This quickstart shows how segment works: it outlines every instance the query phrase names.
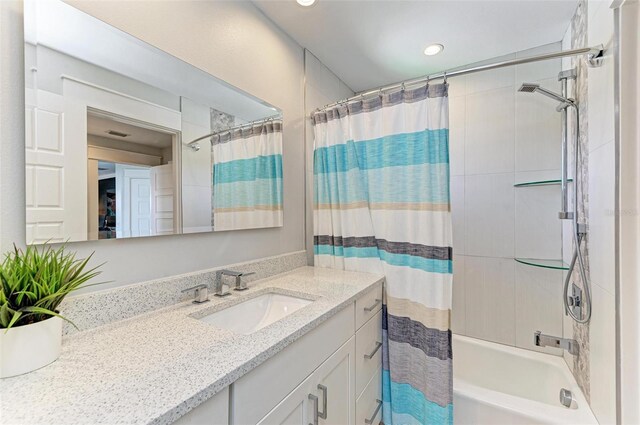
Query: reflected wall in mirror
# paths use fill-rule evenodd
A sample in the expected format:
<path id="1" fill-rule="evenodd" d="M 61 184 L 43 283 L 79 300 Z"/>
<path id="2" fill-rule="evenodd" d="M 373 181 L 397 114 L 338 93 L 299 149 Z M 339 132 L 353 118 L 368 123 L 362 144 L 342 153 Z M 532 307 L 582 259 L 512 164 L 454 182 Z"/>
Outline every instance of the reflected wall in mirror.
<path id="1" fill-rule="evenodd" d="M 282 115 L 279 109 L 226 83 L 59 0 L 25 0 L 26 132 L 27 243 L 94 240 L 282 226 Z"/>

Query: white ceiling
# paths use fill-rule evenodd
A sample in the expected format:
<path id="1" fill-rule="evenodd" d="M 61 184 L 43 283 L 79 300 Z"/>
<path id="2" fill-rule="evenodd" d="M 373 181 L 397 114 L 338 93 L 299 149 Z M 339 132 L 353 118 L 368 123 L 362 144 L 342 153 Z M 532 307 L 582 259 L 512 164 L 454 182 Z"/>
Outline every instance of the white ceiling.
<path id="1" fill-rule="evenodd" d="M 373 1 L 369 0 L 353 1 L 319 0 L 311 7 L 301 7 L 293 0 L 254 0 L 255 4 L 272 20 L 304 47 L 308 49 L 356 92 L 468 64 L 561 40 L 577 5 L 577 0 L 514 0 L 510 1 L 474 0 Z M 446 49 L 439 55 L 428 57 L 423 54 L 424 48 L 431 43 L 442 43 Z"/>

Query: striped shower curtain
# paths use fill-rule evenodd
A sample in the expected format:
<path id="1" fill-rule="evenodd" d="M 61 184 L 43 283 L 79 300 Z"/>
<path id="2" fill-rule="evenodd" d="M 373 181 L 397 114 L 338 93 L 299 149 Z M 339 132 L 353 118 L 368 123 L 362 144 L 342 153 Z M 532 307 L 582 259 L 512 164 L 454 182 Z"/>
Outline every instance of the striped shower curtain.
<path id="1" fill-rule="evenodd" d="M 391 93 L 336 107 L 313 115 L 315 141 L 314 160 L 314 249 L 316 265 L 350 270 L 378 272 L 386 274 L 385 298 L 383 308 L 383 420 L 386 425 L 449 424 L 453 423 L 452 390 L 452 358 L 450 320 L 452 281 L 451 221 L 449 198 L 448 114 L 447 84 L 439 84 Z"/>
<path id="2" fill-rule="evenodd" d="M 223 132 L 212 137 L 213 187 L 213 229 L 217 231 L 283 226 L 282 165 L 282 121 L 270 121 L 245 129 Z"/>

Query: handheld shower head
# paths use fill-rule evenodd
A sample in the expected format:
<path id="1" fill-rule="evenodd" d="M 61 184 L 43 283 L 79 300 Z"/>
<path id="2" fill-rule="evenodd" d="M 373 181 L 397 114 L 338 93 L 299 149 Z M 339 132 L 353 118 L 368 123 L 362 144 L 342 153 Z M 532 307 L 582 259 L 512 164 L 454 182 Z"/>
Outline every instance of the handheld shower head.
<path id="1" fill-rule="evenodd" d="M 558 112 L 559 111 L 575 104 L 573 100 L 567 98 L 561 95 L 546 89 L 542 87 L 538 84 L 530 83 L 523 83 L 521 87 L 517 91 L 527 93 L 532 93 L 537 92 L 557 101 L 561 103 L 557 108 Z"/>
<path id="2" fill-rule="evenodd" d="M 517 90 L 520 92 L 531 93 L 536 91 L 539 87 L 539 85 L 538 84 L 530 83 L 523 83 L 521 87 Z"/>

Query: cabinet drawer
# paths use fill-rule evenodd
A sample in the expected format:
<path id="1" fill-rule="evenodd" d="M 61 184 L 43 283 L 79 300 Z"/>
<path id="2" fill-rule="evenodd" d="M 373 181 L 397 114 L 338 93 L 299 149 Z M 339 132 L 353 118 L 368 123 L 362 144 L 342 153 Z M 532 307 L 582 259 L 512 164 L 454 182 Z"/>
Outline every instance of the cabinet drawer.
<path id="1" fill-rule="evenodd" d="M 376 315 L 357 331 L 356 336 L 356 397 L 360 394 L 382 363 L 382 311 L 378 311 Z"/>
<path id="2" fill-rule="evenodd" d="M 360 397 L 357 399 L 356 406 L 356 425 L 378 425 L 382 419 L 382 410 L 381 406 L 382 394 L 382 367 L 380 366 L 372 378 L 368 383 Z"/>
<path id="3" fill-rule="evenodd" d="M 356 329 L 358 329 L 362 326 L 382 308 L 382 284 L 380 283 L 373 289 L 356 300 L 356 316 L 355 321 L 356 325 Z"/>

